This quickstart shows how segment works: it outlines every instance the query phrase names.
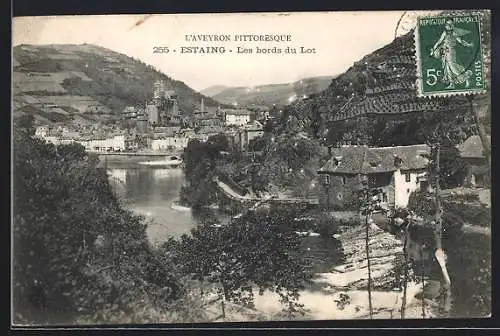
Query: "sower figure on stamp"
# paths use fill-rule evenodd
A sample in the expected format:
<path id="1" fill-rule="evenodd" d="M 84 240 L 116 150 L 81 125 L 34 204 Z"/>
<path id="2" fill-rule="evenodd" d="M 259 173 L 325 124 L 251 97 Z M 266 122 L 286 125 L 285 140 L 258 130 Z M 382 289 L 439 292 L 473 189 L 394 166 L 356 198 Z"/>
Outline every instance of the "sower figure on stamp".
<path id="1" fill-rule="evenodd" d="M 456 53 L 457 43 L 469 48 L 473 46 L 473 43 L 463 40 L 462 37 L 470 32 L 467 30 L 455 27 L 452 19 L 446 21 L 445 29 L 438 40 L 430 51 L 430 55 L 441 60 L 444 73 L 443 80 L 448 85 L 447 89 L 452 88 L 457 84 L 461 84 L 465 82 L 465 88 L 469 88 L 470 84 L 469 79 L 472 74 L 472 71 L 459 64 L 457 60 Z"/>

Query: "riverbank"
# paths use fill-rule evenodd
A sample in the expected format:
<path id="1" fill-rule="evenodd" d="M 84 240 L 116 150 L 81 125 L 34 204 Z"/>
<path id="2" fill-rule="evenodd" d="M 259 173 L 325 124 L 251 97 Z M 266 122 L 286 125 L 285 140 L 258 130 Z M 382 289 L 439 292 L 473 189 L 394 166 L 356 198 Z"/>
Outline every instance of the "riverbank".
<path id="1" fill-rule="evenodd" d="M 366 229 L 362 226 L 344 228 L 337 236 L 341 242 L 345 259 L 344 263 L 332 268 L 330 272 L 322 273 L 317 273 L 313 280 L 314 288 L 302 291 L 300 301 L 309 312 L 305 315 L 303 319 L 362 319 L 369 318 L 367 282 L 368 277 L 364 235 Z M 403 246 L 400 240 L 373 224 L 369 229 L 370 240 L 373 318 L 380 319 L 400 318 L 400 311 L 403 294 L 400 289 L 386 288 L 394 277 L 391 273 L 394 268 L 396 255 L 403 253 Z M 414 298 L 421 290 L 421 284 L 408 283 L 406 318 L 421 318 L 422 310 L 420 301 Z M 264 296 L 257 296 L 255 300 L 257 310 L 265 312 L 270 316 L 277 315 L 281 309 L 279 298 L 271 293 L 265 293 Z M 426 311 L 426 316 L 430 317 L 430 312 Z M 344 297 L 345 305 L 341 304 Z"/>
<path id="2" fill-rule="evenodd" d="M 329 320 L 352 319 L 369 319 L 369 311 L 367 281 L 368 276 L 365 249 L 365 226 L 359 225 L 354 227 L 344 227 L 336 237 L 341 241 L 345 261 L 336 266 L 332 266 L 329 272 L 316 273 L 312 283 L 308 288 L 300 292 L 300 301 L 304 306 L 306 313 L 295 320 Z M 400 319 L 403 291 L 399 288 L 391 288 L 390 283 L 394 278 L 395 257 L 403 252 L 403 245 L 399 239 L 374 225 L 369 228 L 370 241 L 372 285 L 373 319 Z M 266 290 L 262 295 L 255 295 L 255 309 L 236 309 L 226 310 L 226 319 L 218 318 L 216 322 L 238 321 L 289 320 L 283 315 L 279 295 Z M 416 298 L 422 291 L 422 285 L 410 281 L 407 286 L 407 293 L 405 319 L 415 319 L 422 318 L 422 301 Z M 425 318 L 433 317 L 429 304 L 425 304 Z M 220 312 L 219 302 L 209 309 Z"/>
<path id="3" fill-rule="evenodd" d="M 108 165 L 113 163 L 125 165 L 128 164 L 135 164 L 141 162 L 161 161 L 169 159 L 171 157 L 179 157 L 182 155 L 179 153 L 170 153 L 148 152 L 99 152 L 87 151 L 91 155 L 97 156 L 100 162 L 100 166 Z"/>
<path id="4" fill-rule="evenodd" d="M 365 251 L 364 226 L 356 225 L 354 220 L 359 216 L 355 213 L 336 213 L 328 221 L 344 225 L 335 235 L 331 244 L 327 244 L 329 237 L 303 237 L 310 240 L 311 250 L 320 249 L 326 251 L 310 251 L 314 260 L 321 267 L 315 267 L 316 276 L 311 286 L 301 292 L 300 300 L 309 311 L 302 319 L 316 320 L 321 319 L 362 319 L 369 318 L 368 313 L 367 271 Z M 193 213 L 185 209 L 177 208 L 180 189 L 183 183 L 182 169 L 138 169 L 132 168 L 125 170 L 117 170 L 113 176 L 125 183 L 120 184 L 132 209 L 152 220 L 147 227 L 148 236 L 153 245 L 160 244 L 171 236 L 177 237 L 193 228 L 200 217 L 213 213 L 214 209 L 199 210 Z M 403 245 L 398 238 L 382 229 L 381 220 L 376 220 L 379 225 L 370 227 L 370 248 L 373 284 L 372 299 L 374 311 L 374 318 L 400 318 L 400 310 L 402 299 L 402 291 L 398 288 L 391 287 L 389 282 L 395 279 L 395 271 L 396 255 L 401 256 Z M 255 299 L 256 311 L 247 310 L 248 314 L 235 311 L 234 317 L 228 309 L 226 321 L 269 320 L 285 319 L 281 313 L 282 306 L 277 295 L 266 291 L 263 296 L 256 295 Z M 421 284 L 409 283 L 407 291 L 407 303 L 406 318 L 421 318 L 421 300 L 414 297 L 421 292 Z M 455 251 L 450 254 L 450 273 L 458 285 L 457 274 L 463 266 L 460 260 L 463 252 Z M 461 248 L 467 244 L 461 241 L 451 245 Z M 487 245 L 481 240 L 477 245 L 488 251 Z M 336 301 L 346 299 L 344 307 Z M 480 264 L 475 258 L 470 267 Z M 460 293 L 453 293 L 456 303 Z M 433 316 L 427 310 L 426 317 Z M 475 273 L 466 272 L 465 277 Z M 337 249 L 340 255 L 344 258 L 337 257 Z M 462 293 L 464 290 L 463 286 L 459 286 Z M 208 213 L 202 216 L 199 212 Z M 446 252 L 451 247 L 446 246 Z"/>

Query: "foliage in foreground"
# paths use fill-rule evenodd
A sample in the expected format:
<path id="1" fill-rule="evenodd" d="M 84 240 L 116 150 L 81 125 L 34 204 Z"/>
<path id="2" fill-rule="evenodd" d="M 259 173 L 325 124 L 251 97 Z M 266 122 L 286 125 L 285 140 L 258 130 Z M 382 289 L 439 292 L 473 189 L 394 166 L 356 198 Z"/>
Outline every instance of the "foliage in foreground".
<path id="1" fill-rule="evenodd" d="M 272 217 L 268 211 L 246 213 L 229 224 L 221 226 L 215 222 L 208 222 L 192 230 L 192 235 L 183 235 L 180 240 L 171 240 L 165 244 L 164 248 L 174 253 L 174 259 L 176 263 L 184 266 L 183 272 L 187 274 L 193 274 L 196 279 L 207 281 L 218 284 L 218 294 L 225 300 L 253 307 L 255 290 L 261 295 L 266 290 L 277 293 L 280 297 L 286 312 L 292 316 L 296 313 L 304 313 L 303 305 L 298 302 L 300 291 L 312 276 L 301 249 L 301 239 L 290 228 L 288 224 L 294 219 L 293 211 L 285 211 L 273 211 Z"/>
<path id="2" fill-rule="evenodd" d="M 443 215 L 443 226 L 444 230 L 442 238 L 443 248 L 448 256 L 447 265 L 452 284 L 451 288 L 453 303 L 453 316 L 480 317 L 491 313 L 491 272 L 492 268 L 491 259 L 491 237 L 482 233 L 467 232 L 463 231 L 463 222 L 446 203 Z M 431 251 L 434 247 L 434 231 L 433 220 L 436 207 L 431 194 L 423 193 L 414 193 L 410 198 L 409 209 L 423 218 L 421 225 L 414 225 L 410 231 L 412 239 L 419 243 L 425 243 Z M 465 209 L 472 209 L 470 204 L 460 204 Z M 463 265 L 467 265 L 466 270 Z"/>
<path id="3" fill-rule="evenodd" d="M 226 136 L 222 135 L 213 136 L 204 143 L 194 140 L 189 143 L 184 153 L 186 185 L 181 192 L 181 200 L 196 208 L 210 204 L 215 200 L 216 192 L 211 179 L 217 176 L 240 193 L 252 192 L 257 195 L 264 193 L 274 193 L 278 191 L 288 191 L 295 197 L 313 198 L 318 194 L 317 171 L 328 158 L 325 148 L 321 147 L 317 140 L 309 138 L 304 134 L 283 134 L 272 136 L 268 134 L 262 138 L 258 139 L 259 153 L 254 155 L 245 155 L 231 146 Z M 251 144 L 255 145 L 256 141 Z"/>
<path id="4" fill-rule="evenodd" d="M 249 214 L 237 220 L 231 225 L 217 229 L 206 225 L 194 230 L 192 237 L 186 235 L 177 241 L 173 241 L 160 251 L 153 249 L 147 241 L 145 220 L 124 209 L 111 189 L 106 171 L 97 168 L 97 159 L 88 156 L 81 145 L 55 146 L 34 138 L 33 118 L 23 117 L 17 121 L 14 130 L 14 193 L 13 272 L 14 324 L 92 323 L 127 323 L 194 322 L 206 321 L 208 317 L 200 295 L 189 286 L 193 274 L 213 286 L 215 274 L 222 275 L 225 293 L 231 301 L 242 302 L 252 283 L 263 289 L 279 292 L 290 313 L 302 308 L 297 302 L 298 291 L 308 276 L 300 255 L 297 238 L 285 227 L 292 214 L 284 214 L 276 219 L 266 215 Z"/>
<path id="5" fill-rule="evenodd" d="M 172 266 L 159 260 L 149 246 L 142 218 L 122 209 L 108 182 L 106 172 L 96 168 L 97 160 L 88 156 L 80 145 L 55 146 L 33 138 L 32 118 L 21 118 L 15 127 L 14 140 L 14 174 L 13 291 L 15 307 L 15 321 L 21 323 L 63 323 L 82 317 L 95 322 L 119 321 L 121 317 L 133 315 L 139 305 L 152 305 L 176 298 L 180 286 Z"/>

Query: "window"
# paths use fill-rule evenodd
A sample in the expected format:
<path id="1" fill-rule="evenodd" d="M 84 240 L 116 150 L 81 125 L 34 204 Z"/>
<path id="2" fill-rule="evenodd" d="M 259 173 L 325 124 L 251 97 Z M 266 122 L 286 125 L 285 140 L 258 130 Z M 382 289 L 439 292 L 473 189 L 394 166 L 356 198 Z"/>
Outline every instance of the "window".
<path id="1" fill-rule="evenodd" d="M 324 181 L 325 185 L 329 185 L 330 183 L 330 177 L 329 175 L 325 175 Z"/>
<path id="2" fill-rule="evenodd" d="M 410 173 L 406 173 L 405 176 L 405 180 L 406 182 L 410 182 L 411 181 L 411 177 Z"/>
<path id="3" fill-rule="evenodd" d="M 341 177 L 341 182 L 343 185 L 346 184 L 346 177 L 344 176 Z"/>
<path id="4" fill-rule="evenodd" d="M 342 200 L 343 198 L 343 194 L 341 193 L 337 193 L 337 198 L 338 200 Z"/>

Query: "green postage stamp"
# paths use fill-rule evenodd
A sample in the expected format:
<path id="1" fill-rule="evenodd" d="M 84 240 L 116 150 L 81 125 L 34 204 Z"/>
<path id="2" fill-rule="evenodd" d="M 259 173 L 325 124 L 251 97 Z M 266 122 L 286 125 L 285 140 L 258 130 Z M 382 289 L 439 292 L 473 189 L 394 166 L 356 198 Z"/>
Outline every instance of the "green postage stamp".
<path id="1" fill-rule="evenodd" d="M 485 78 L 483 62 L 483 54 L 481 42 L 481 18 L 479 14 L 468 14 L 470 15 L 448 16 L 418 17 L 415 34 L 417 66 L 418 92 L 419 96 L 438 96 L 458 94 L 471 94 L 485 91 Z"/>

